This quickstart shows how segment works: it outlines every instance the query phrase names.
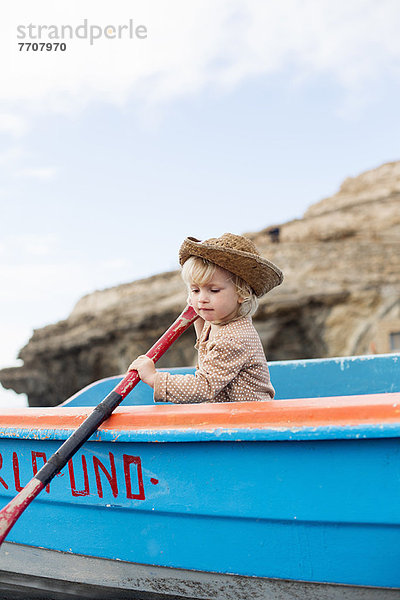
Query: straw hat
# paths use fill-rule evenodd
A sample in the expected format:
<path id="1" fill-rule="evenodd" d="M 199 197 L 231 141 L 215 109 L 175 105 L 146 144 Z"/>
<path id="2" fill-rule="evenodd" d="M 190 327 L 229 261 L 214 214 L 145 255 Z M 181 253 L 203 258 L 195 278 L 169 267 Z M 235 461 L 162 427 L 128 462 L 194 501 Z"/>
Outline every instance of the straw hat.
<path id="1" fill-rule="evenodd" d="M 253 242 L 243 236 L 226 233 L 218 238 L 211 238 L 202 242 L 194 237 L 186 237 L 179 251 L 179 261 L 182 266 L 191 255 L 206 259 L 227 270 L 237 275 L 249 284 L 257 296 L 261 296 L 283 282 L 283 274 L 277 266 L 260 255 Z"/>

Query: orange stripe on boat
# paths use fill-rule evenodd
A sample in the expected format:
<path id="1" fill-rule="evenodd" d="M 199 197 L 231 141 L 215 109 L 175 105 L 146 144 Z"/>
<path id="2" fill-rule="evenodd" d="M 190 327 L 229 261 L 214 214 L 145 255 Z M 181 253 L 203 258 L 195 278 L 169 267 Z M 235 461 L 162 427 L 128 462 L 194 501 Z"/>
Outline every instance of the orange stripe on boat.
<path id="1" fill-rule="evenodd" d="M 105 431 L 181 429 L 209 430 L 219 428 L 247 429 L 335 426 L 346 426 L 368 424 L 389 424 L 400 423 L 400 392 L 383 394 L 285 400 L 262 402 L 175 405 L 163 404 L 140 406 L 118 407 L 113 414 L 99 429 Z M 46 408 L 42 407 L 0 411 L 0 428 L 36 429 L 40 430 L 47 429 L 72 430 L 77 428 L 92 411 L 92 407 L 56 408 Z"/>

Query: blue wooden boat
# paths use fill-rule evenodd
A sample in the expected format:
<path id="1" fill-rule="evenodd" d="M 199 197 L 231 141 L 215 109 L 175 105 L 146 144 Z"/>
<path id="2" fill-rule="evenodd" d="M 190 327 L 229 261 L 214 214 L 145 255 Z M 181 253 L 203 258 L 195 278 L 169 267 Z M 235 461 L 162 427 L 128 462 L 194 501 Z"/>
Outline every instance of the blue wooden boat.
<path id="1" fill-rule="evenodd" d="M 273 402 L 187 405 L 154 404 L 149 388 L 141 383 L 22 515 L 0 550 L 0 598 L 53 598 L 232 599 L 373 599 L 400 598 L 400 354 L 318 360 L 305 360 L 270 363 L 270 372 L 278 396 Z M 0 412 L 0 502 L 4 506 L 120 379 L 113 377 L 92 384 L 57 408 L 30 408 Z M 192 369 L 174 369 L 181 373 Z"/>

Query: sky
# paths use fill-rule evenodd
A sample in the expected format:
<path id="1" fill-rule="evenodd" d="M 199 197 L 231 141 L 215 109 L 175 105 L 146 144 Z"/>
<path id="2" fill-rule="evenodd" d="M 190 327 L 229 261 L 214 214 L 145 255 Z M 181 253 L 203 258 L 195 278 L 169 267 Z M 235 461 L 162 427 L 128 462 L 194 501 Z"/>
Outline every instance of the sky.
<path id="1" fill-rule="evenodd" d="M 35 329 L 66 318 L 77 301 L 85 294 L 178 267 L 177 251 L 188 234 L 203 240 L 226 232 L 245 233 L 301 217 L 310 205 L 336 192 L 343 180 L 386 162 L 400 160 L 398 107 L 400 103 L 400 4 L 395 0 L 241 0 L 141 1 L 115 0 L 111 3 L 66 0 L 4 0 L 0 9 L 0 50 L 2 79 L 0 89 L 0 368 L 21 364 L 16 357 Z M 0 407 L 25 406 L 27 397 L 0 388 Z"/>

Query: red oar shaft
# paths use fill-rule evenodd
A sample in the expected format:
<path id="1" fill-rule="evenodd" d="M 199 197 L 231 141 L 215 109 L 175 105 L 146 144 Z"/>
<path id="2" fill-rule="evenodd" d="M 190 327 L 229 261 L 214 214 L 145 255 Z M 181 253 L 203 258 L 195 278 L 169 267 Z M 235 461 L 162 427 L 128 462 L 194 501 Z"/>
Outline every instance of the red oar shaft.
<path id="1" fill-rule="evenodd" d="M 130 371 L 116 387 L 100 402 L 86 419 L 50 458 L 35 476 L 28 483 L 0 512 L 0 546 L 10 530 L 27 507 L 41 491 L 68 462 L 69 460 L 111 414 L 114 410 L 137 384 L 140 380 L 137 371 Z M 181 314 L 171 326 L 151 348 L 146 354 L 156 362 L 174 342 L 196 319 L 197 315 L 191 306 L 187 306 Z"/>

